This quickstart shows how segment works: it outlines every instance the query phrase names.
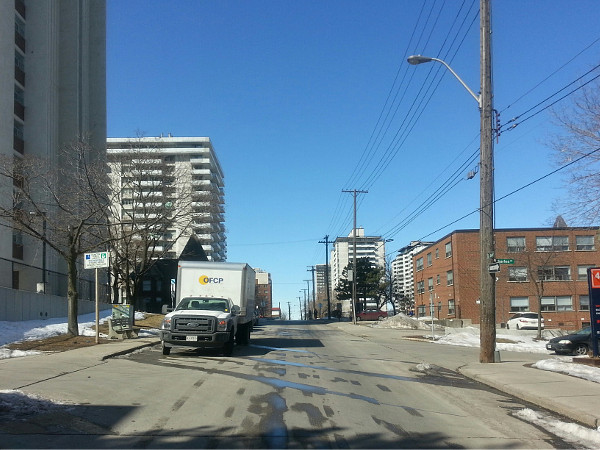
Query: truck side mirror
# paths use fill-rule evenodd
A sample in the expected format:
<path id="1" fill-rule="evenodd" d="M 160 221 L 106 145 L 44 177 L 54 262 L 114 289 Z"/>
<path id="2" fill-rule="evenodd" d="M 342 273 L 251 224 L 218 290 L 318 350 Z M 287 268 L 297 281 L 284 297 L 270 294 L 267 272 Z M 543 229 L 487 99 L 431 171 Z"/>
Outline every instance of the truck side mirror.
<path id="1" fill-rule="evenodd" d="M 233 315 L 236 315 L 240 314 L 241 311 L 239 306 L 237 305 L 233 305 L 231 309 L 231 311 Z"/>

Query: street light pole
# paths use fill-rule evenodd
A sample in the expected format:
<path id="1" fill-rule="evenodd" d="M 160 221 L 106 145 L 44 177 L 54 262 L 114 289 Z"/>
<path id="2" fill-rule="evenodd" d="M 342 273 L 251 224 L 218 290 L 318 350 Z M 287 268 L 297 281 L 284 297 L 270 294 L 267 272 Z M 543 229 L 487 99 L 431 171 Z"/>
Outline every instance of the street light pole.
<path id="1" fill-rule="evenodd" d="M 491 44 L 490 11 L 489 0 L 480 0 L 480 19 L 481 59 L 480 63 L 481 77 L 481 92 L 479 96 L 475 94 L 457 74 L 451 69 L 449 65 L 440 59 L 416 55 L 410 56 L 407 60 L 412 66 L 432 61 L 440 62 L 447 68 L 477 101 L 480 111 L 480 363 L 487 363 L 495 362 L 496 325 L 495 312 L 495 274 L 489 273 L 489 265 L 495 259 L 493 228 L 494 224 L 493 210 L 494 203 L 493 150 L 492 118 L 491 59 Z"/>

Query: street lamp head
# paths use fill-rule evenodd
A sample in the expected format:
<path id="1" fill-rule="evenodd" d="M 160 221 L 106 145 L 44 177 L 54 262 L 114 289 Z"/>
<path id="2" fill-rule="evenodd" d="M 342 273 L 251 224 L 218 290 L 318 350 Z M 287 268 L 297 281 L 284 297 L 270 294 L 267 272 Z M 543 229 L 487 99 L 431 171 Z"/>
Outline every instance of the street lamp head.
<path id="1" fill-rule="evenodd" d="M 434 59 L 433 58 L 420 55 L 412 55 L 407 58 L 407 62 L 412 65 L 418 65 L 424 63 L 430 62 Z"/>

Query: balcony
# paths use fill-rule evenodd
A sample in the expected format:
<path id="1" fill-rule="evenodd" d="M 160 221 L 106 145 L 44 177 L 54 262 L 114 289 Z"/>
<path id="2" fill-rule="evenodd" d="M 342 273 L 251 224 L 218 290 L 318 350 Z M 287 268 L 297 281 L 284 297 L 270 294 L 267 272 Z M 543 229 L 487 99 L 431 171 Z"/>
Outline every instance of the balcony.
<path id="1" fill-rule="evenodd" d="M 23 139 L 20 138 L 15 135 L 13 137 L 13 149 L 22 154 L 24 153 L 24 143 Z"/>
<path id="2" fill-rule="evenodd" d="M 21 34 L 16 31 L 15 32 L 15 43 L 19 49 L 25 53 L 25 39 Z"/>
<path id="3" fill-rule="evenodd" d="M 14 101 L 14 114 L 22 120 L 26 119 L 25 118 L 25 107 L 20 103 L 16 101 Z"/>
<path id="4" fill-rule="evenodd" d="M 15 80 L 21 84 L 23 86 L 25 86 L 25 72 L 20 68 L 16 66 L 15 67 Z"/>
<path id="5" fill-rule="evenodd" d="M 15 9 L 21 16 L 24 20 L 26 17 L 26 8 L 24 3 L 23 0 L 15 0 Z"/>

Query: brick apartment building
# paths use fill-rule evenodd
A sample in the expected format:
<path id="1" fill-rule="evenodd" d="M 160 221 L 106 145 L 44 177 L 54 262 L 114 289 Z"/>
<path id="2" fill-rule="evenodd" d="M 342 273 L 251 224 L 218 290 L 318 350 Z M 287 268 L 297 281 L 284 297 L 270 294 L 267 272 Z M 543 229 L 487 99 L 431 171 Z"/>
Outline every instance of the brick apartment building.
<path id="1" fill-rule="evenodd" d="M 512 314 L 521 311 L 538 311 L 538 297 L 542 296 L 541 309 L 547 328 L 579 329 L 590 323 L 587 268 L 600 266 L 599 238 L 599 227 L 578 228 L 495 229 L 495 258 L 515 262 L 500 265 L 500 272 L 496 272 L 496 323 L 505 323 Z M 466 319 L 475 324 L 480 323 L 479 298 L 480 275 L 479 230 L 456 230 L 414 255 L 415 312 L 418 317 L 429 316 L 432 305 L 436 319 Z"/>

